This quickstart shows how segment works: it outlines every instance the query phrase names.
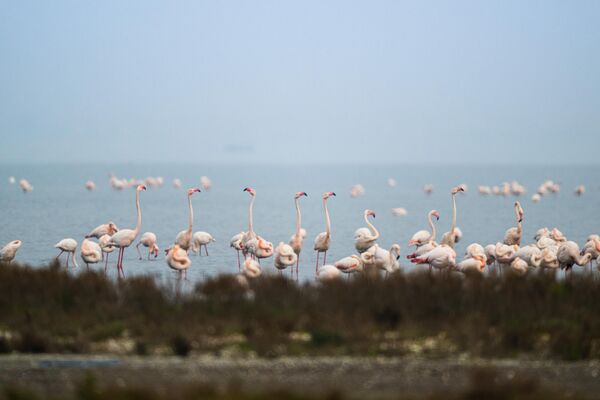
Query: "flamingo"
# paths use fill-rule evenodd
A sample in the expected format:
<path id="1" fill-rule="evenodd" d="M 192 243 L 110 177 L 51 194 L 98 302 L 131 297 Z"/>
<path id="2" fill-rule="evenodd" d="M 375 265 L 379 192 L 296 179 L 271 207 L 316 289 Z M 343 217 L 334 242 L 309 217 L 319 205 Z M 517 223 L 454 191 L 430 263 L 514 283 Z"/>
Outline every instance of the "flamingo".
<path id="1" fill-rule="evenodd" d="M 593 259 L 590 261 L 590 268 L 593 260 L 597 259 L 600 255 L 600 236 L 594 234 L 589 236 L 581 252 L 583 254 L 590 253 Z"/>
<path id="2" fill-rule="evenodd" d="M 212 235 L 206 232 L 202 231 L 198 231 L 193 234 L 192 241 L 192 251 L 197 253 L 199 257 L 201 254 L 201 249 L 204 245 L 206 257 L 208 255 L 207 245 L 212 242 L 216 242 Z"/>
<path id="3" fill-rule="evenodd" d="M 455 243 L 459 241 L 462 234 L 462 232 L 459 237 L 457 234 L 456 219 L 457 215 L 456 200 L 456 194 L 459 192 L 464 192 L 464 187 L 460 186 L 452 188 L 451 193 L 453 211 L 452 220 L 452 224 L 449 232 L 444 233 L 441 240 L 441 244 L 445 244 L 453 248 L 454 248 Z"/>
<path id="4" fill-rule="evenodd" d="M 150 260 L 150 255 L 154 254 L 154 258 L 158 258 L 159 248 L 156 243 L 157 239 L 156 235 L 152 232 L 145 232 L 141 237 L 139 242 L 137 243 L 136 248 L 139 256 L 139 260 L 142 260 L 142 255 L 138 247 L 141 245 L 148 248 L 148 254 L 147 259 Z"/>
<path id="5" fill-rule="evenodd" d="M 251 278 L 252 279 L 257 278 L 261 275 L 262 271 L 259 263 L 251 258 L 250 255 L 246 255 L 245 262 L 244 260 L 242 271 L 243 275 L 247 278 Z"/>
<path id="6" fill-rule="evenodd" d="M 111 236 L 115 233 L 118 232 L 118 227 L 111 221 L 109 222 L 98 226 L 85 236 L 85 238 L 96 238 L 98 239 L 104 235 L 108 235 Z"/>
<path id="7" fill-rule="evenodd" d="M 252 187 L 247 187 L 242 190 L 248 192 L 251 197 L 251 200 L 249 205 L 248 218 L 248 231 L 243 234 L 242 241 L 242 248 L 245 255 L 247 252 L 247 248 L 246 244 L 251 240 L 256 238 L 257 236 L 253 229 L 253 209 L 256 196 L 256 192 Z"/>
<path id="8" fill-rule="evenodd" d="M 108 255 L 113 252 L 115 247 L 114 246 L 110 244 L 111 236 L 107 234 L 105 234 L 99 238 L 99 242 L 98 243 L 103 253 L 103 257 L 105 258 L 105 272 L 107 271 L 108 261 Z"/>
<path id="9" fill-rule="evenodd" d="M 432 267 L 438 269 L 447 269 L 455 267 L 456 263 L 456 254 L 454 250 L 450 247 L 446 245 L 439 245 L 427 253 L 419 257 L 411 259 L 411 262 L 418 264 L 428 264 Z"/>
<path id="10" fill-rule="evenodd" d="M 10 263 L 15 257 L 18 250 L 21 246 L 23 241 L 19 240 L 13 240 L 4 246 L 0 251 L 0 261 Z"/>
<path id="11" fill-rule="evenodd" d="M 534 254 L 531 258 L 531 262 L 534 267 L 538 268 L 556 270 L 559 266 L 559 262 L 557 258 L 557 248 L 553 247 L 549 247 L 542 250 L 540 255 L 536 255 Z"/>
<path id="12" fill-rule="evenodd" d="M 517 276 L 521 276 L 525 275 L 528 271 L 528 263 L 520 258 L 519 257 L 515 257 L 513 261 L 511 262 L 509 271 L 513 275 Z"/>
<path id="13" fill-rule="evenodd" d="M 435 216 L 438 221 L 440 217 L 438 210 L 431 210 L 428 214 L 428 222 L 431 229 L 431 233 L 426 230 L 421 230 L 417 232 L 413 235 L 411 239 L 408 243 L 408 245 L 415 245 L 418 247 L 426 244 L 435 241 L 436 229 L 431 218 Z"/>
<path id="14" fill-rule="evenodd" d="M 468 246 L 467 247 L 465 251 L 465 256 L 468 258 L 473 258 L 476 256 L 480 256 L 484 257 L 487 262 L 487 256 L 484 247 L 477 243 L 473 243 Z"/>
<path id="15" fill-rule="evenodd" d="M 142 190 L 146 191 L 146 186 L 142 184 L 136 187 L 136 199 L 137 221 L 136 225 L 134 229 L 122 229 L 112 235 L 108 244 L 119 248 L 117 264 L 117 270 L 120 276 L 124 276 L 123 265 L 123 257 L 125 249 L 131 245 L 135 240 L 141 228 L 141 220 L 142 222 L 140 203 L 140 193 Z"/>
<path id="16" fill-rule="evenodd" d="M 400 266 L 398 260 L 400 257 L 400 251 L 401 249 L 399 244 L 393 244 L 388 251 L 376 245 L 374 245 L 362 254 L 364 263 L 372 265 L 389 273 L 394 272 L 400 269 Z"/>
<path id="17" fill-rule="evenodd" d="M 191 261 L 188 255 L 187 250 L 183 249 L 179 244 L 174 244 L 173 246 L 165 250 L 166 254 L 166 260 L 169 267 L 174 270 L 179 271 L 179 278 L 187 279 L 187 271 L 191 265 Z"/>
<path id="18" fill-rule="evenodd" d="M 326 282 L 336 280 L 341 277 L 341 271 L 333 265 L 327 264 L 328 265 L 323 265 L 318 269 L 317 276 L 317 280 L 321 282 Z"/>
<path id="19" fill-rule="evenodd" d="M 329 249 L 331 240 L 331 227 L 330 218 L 327 205 L 327 200 L 332 196 L 336 196 L 335 192 L 327 192 L 323 194 L 323 204 L 325 215 L 326 228 L 326 232 L 322 232 L 317 235 L 314 242 L 314 249 L 317 253 L 316 269 L 315 270 L 316 274 L 318 272 L 319 256 L 322 251 L 324 253 L 324 257 L 323 264 L 326 264 L 326 254 Z"/>
<path id="20" fill-rule="evenodd" d="M 429 231 L 423 230 L 419 231 L 413 235 L 411 239 L 408 243 L 408 245 L 416 245 L 417 247 L 415 251 L 407 256 L 407 259 L 413 259 L 421 256 L 427 253 L 439 245 L 435 241 L 436 233 L 436 229 L 434 223 L 433 225 L 432 217 L 436 216 L 436 220 L 439 220 L 439 214 L 437 210 L 431 210 L 428 214 L 428 220 L 431 230 L 431 234 Z"/>
<path id="21" fill-rule="evenodd" d="M 93 181 L 89 180 L 85 182 L 85 188 L 90 191 L 92 191 L 96 188 L 96 184 Z"/>
<path id="22" fill-rule="evenodd" d="M 89 239 L 84 239 L 81 245 L 81 252 L 80 254 L 82 259 L 86 264 L 86 266 L 89 270 L 89 264 L 95 264 L 102 260 L 102 250 L 99 244 Z"/>
<path id="23" fill-rule="evenodd" d="M 195 193 L 200 192 L 200 189 L 196 188 L 191 188 L 187 191 L 189 214 L 189 220 L 188 229 L 183 231 L 179 232 L 175 239 L 175 243 L 179 245 L 179 247 L 186 251 L 190 250 L 192 239 L 193 211 L 192 202 L 192 195 Z"/>
<path id="24" fill-rule="evenodd" d="M 293 266 L 297 261 L 298 256 L 296 254 L 294 250 L 290 245 L 280 242 L 276 248 L 274 258 L 274 263 L 275 267 L 279 270 L 283 270 L 289 266 Z"/>
<path id="25" fill-rule="evenodd" d="M 254 232 L 253 225 L 253 207 L 256 196 L 256 191 L 250 187 L 246 187 L 243 191 L 248 192 L 252 197 L 249 208 L 249 230 L 244 235 L 242 239 L 242 246 L 245 254 L 250 254 L 258 259 L 267 258 L 273 255 L 273 247 L 272 243 L 259 236 Z"/>
<path id="26" fill-rule="evenodd" d="M 536 242 L 540 240 L 541 238 L 545 237 L 549 237 L 550 233 L 549 229 L 546 227 L 545 227 L 537 230 L 535 236 L 534 234 L 534 239 Z"/>
<path id="27" fill-rule="evenodd" d="M 300 253 L 302 248 L 303 240 L 306 236 L 306 232 L 301 226 L 301 213 L 299 203 L 299 199 L 303 196 L 308 196 L 306 192 L 298 192 L 294 195 L 294 199 L 296 211 L 296 230 L 290 239 L 289 244 L 295 252 L 296 256 L 296 272 L 298 275 L 299 259 Z"/>
<path id="28" fill-rule="evenodd" d="M 565 235 L 559 230 L 557 228 L 553 228 L 551 232 L 550 233 L 550 238 L 554 240 L 559 244 L 564 242 L 568 240 L 567 239 Z"/>
<path id="29" fill-rule="evenodd" d="M 541 250 L 537 246 L 533 245 L 528 245 L 519 248 L 515 253 L 515 257 L 520 259 L 526 262 L 529 266 L 536 267 L 534 260 L 537 260 L 541 258 Z"/>
<path id="30" fill-rule="evenodd" d="M 243 251 L 243 246 L 242 241 L 245 234 L 245 232 L 240 232 L 232 237 L 230 241 L 230 247 L 234 248 L 236 250 L 238 258 L 238 270 L 241 270 L 240 254 L 240 251 Z"/>
<path id="31" fill-rule="evenodd" d="M 466 257 L 452 269 L 456 270 L 466 275 L 471 275 L 469 276 L 478 275 L 482 275 L 485 269 L 487 259 L 485 254 L 475 254 L 472 256 Z"/>
<path id="32" fill-rule="evenodd" d="M 519 247 L 515 245 L 511 246 L 498 242 L 495 247 L 495 252 L 494 252 L 496 260 L 500 265 L 510 265 L 514 258 L 516 252 Z"/>
<path id="33" fill-rule="evenodd" d="M 365 222 L 369 228 L 363 227 L 356 230 L 354 235 L 355 245 L 356 250 L 360 253 L 364 252 L 374 245 L 376 241 L 380 235 L 379 233 L 372 223 L 369 222 L 368 217 L 369 216 L 377 217 L 374 211 L 366 209 L 363 214 Z"/>
<path id="34" fill-rule="evenodd" d="M 568 271 L 572 269 L 573 265 L 584 266 L 592 260 L 592 254 L 588 253 L 581 255 L 579 247 L 575 242 L 571 241 L 567 241 L 560 244 L 557 251 L 557 258 L 559 262 L 561 268 Z"/>
<path id="35" fill-rule="evenodd" d="M 349 274 L 349 273 L 362 272 L 364 268 L 364 261 L 360 256 L 356 255 L 350 255 L 352 256 L 345 257 L 335 262 L 334 266 L 341 272 Z"/>
<path id="36" fill-rule="evenodd" d="M 74 265 L 74 267 L 78 267 L 75 257 L 75 253 L 77 248 L 77 241 L 71 238 L 63 239 L 54 245 L 54 247 L 59 249 L 62 251 L 56 256 L 56 260 L 58 260 L 60 256 L 64 252 L 71 253 L 71 257 Z M 67 261 L 66 266 L 68 267 L 69 263 L 69 259 L 67 254 Z"/>
<path id="37" fill-rule="evenodd" d="M 487 260 L 486 262 L 488 266 L 492 264 L 497 261 L 496 260 L 495 249 L 496 246 L 492 244 L 488 244 L 490 245 L 485 246 L 484 250 Z"/>
<path id="38" fill-rule="evenodd" d="M 517 227 L 513 227 L 508 229 L 505 234 L 503 243 L 510 246 L 515 245 L 519 246 L 521 242 L 522 234 L 522 230 L 523 210 L 519 202 L 517 200 L 514 204 L 514 209 L 516 217 L 517 223 Z"/>

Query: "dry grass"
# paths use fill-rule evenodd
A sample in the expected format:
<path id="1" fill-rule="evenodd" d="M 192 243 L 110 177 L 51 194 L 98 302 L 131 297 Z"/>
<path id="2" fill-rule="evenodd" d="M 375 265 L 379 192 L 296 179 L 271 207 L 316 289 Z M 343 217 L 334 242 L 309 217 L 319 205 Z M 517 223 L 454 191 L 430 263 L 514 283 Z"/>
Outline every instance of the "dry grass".
<path id="1" fill-rule="evenodd" d="M 243 290 L 233 276 L 223 276 L 201 283 L 190 293 L 178 297 L 149 278 L 131 278 L 115 283 L 100 273 L 90 272 L 75 276 L 55 265 L 39 268 L 11 265 L 0 265 L 0 352 L 78 352 L 103 351 L 146 354 L 174 353 L 181 355 L 204 352 L 241 354 L 252 352 L 265 356 L 318 354 L 371 355 L 395 355 L 416 354 L 434 357 L 463 353 L 481 357 L 508 357 L 526 355 L 573 360 L 600 358 L 600 282 L 584 276 L 560 282 L 549 276 L 537 275 L 522 279 L 483 278 L 465 280 L 458 276 L 440 277 L 426 273 L 409 275 L 397 274 L 384 279 L 364 277 L 322 285 L 310 284 L 299 285 L 285 278 L 267 277 L 252 282 L 250 291 Z"/>

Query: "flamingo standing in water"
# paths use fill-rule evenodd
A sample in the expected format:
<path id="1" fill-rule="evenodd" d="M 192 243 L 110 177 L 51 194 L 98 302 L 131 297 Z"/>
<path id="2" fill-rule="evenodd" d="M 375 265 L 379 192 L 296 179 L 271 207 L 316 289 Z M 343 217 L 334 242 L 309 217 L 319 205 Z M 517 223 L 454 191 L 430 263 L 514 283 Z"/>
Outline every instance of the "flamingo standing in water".
<path id="1" fill-rule="evenodd" d="M 431 231 L 423 230 L 416 232 L 408 243 L 409 246 L 416 245 L 417 249 L 411 254 L 407 255 L 407 259 L 413 259 L 427 253 L 439 245 L 435 241 L 436 233 L 436 229 L 432 219 L 434 217 L 439 221 L 439 214 L 437 210 L 431 210 L 428 214 L 428 221 Z"/>
<path id="2" fill-rule="evenodd" d="M 166 260 L 169 267 L 179 272 L 179 279 L 187 279 L 187 271 L 191 265 L 191 261 L 188 255 L 187 251 L 182 248 L 177 244 L 174 244 L 173 246 L 165 250 L 166 254 Z"/>
<path id="3" fill-rule="evenodd" d="M 131 245 L 135 240 L 141 228 L 141 222 L 142 220 L 140 204 L 140 193 L 142 190 L 146 190 L 146 186 L 142 184 L 136 187 L 136 199 L 137 221 L 136 225 L 134 229 L 124 229 L 120 230 L 110 237 L 109 245 L 119 248 L 117 264 L 117 269 L 119 276 L 124 276 L 123 263 L 123 257 L 125 249 Z"/>
<path id="4" fill-rule="evenodd" d="M 75 253 L 77 248 L 77 241 L 71 238 L 63 239 L 54 245 L 54 247 L 59 249 L 62 251 L 56 256 L 56 260 L 58 260 L 60 256 L 64 252 L 71 253 L 71 257 L 74 265 L 74 267 L 78 267 L 75 257 Z M 67 254 L 67 259 L 66 268 L 69 264 L 69 257 Z"/>
<path id="5" fill-rule="evenodd" d="M 253 227 L 253 206 L 256 194 L 255 190 L 249 187 L 248 187 L 243 190 L 248 192 L 252 197 L 249 209 L 249 229 L 242 240 L 244 251 L 246 254 L 250 254 L 258 259 L 267 258 L 273 255 L 273 245 L 260 236 L 255 233 Z"/>
<path id="6" fill-rule="evenodd" d="M 321 282 L 326 282 L 336 280 L 341 277 L 341 271 L 333 265 L 327 264 L 329 265 L 323 265 L 318 269 L 317 276 L 317 280 Z"/>
<path id="7" fill-rule="evenodd" d="M 86 266 L 89 270 L 89 264 L 96 264 L 102 260 L 102 250 L 99 244 L 89 239 L 84 239 L 81 245 L 81 252 L 80 254 L 82 259 L 86 264 Z"/>
<path id="8" fill-rule="evenodd" d="M 322 232 L 317 235 L 314 242 L 314 249 L 317 253 L 316 269 L 314 273 L 318 273 L 319 256 L 322 251 L 324 253 L 324 257 L 323 264 L 326 264 L 326 253 L 329 249 L 331 238 L 331 229 L 330 218 L 328 210 L 327 203 L 328 198 L 332 196 L 336 196 L 335 192 L 326 192 L 323 196 L 323 203 L 325 215 L 326 227 L 326 232 Z"/>
<path id="9" fill-rule="evenodd" d="M 245 234 L 245 232 L 240 232 L 232 237 L 230 241 L 230 247 L 234 248 L 235 249 L 237 253 L 238 265 L 238 271 L 242 270 L 241 269 L 240 255 L 240 251 L 244 251 L 243 250 L 242 240 Z"/>
<path id="10" fill-rule="evenodd" d="M 198 256 L 201 256 L 201 250 L 204 245 L 206 257 L 208 254 L 207 245 L 212 242 L 216 242 L 212 235 L 206 232 L 202 231 L 198 231 L 193 234 L 192 241 L 192 251 L 197 253 Z"/>
<path id="11" fill-rule="evenodd" d="M 260 265 L 256 260 L 252 259 L 250 255 L 248 254 L 245 259 L 242 270 L 243 275 L 247 278 L 257 278 L 261 275 L 262 271 Z"/>
<path id="12" fill-rule="evenodd" d="M 15 257 L 18 249 L 21 247 L 22 243 L 20 240 L 13 240 L 4 246 L 0 251 L 0 261 L 10 263 Z"/>
<path id="13" fill-rule="evenodd" d="M 293 266 L 297 261 L 297 257 L 298 257 L 291 246 L 282 242 L 281 241 L 275 249 L 274 260 L 274 265 L 279 271 L 283 270 L 289 266 L 292 266 L 292 274 L 293 272 Z"/>
<path id="14" fill-rule="evenodd" d="M 179 232 L 175 239 L 175 243 L 179 245 L 179 247 L 186 251 L 190 250 L 192 239 L 193 213 L 192 200 L 192 195 L 197 192 L 201 192 L 200 188 L 190 188 L 187 192 L 188 200 L 189 216 L 189 220 L 188 229 L 183 231 Z"/>
<path id="15" fill-rule="evenodd" d="M 307 192 L 298 192 L 294 195 L 294 199 L 296 211 L 296 230 L 290 239 L 289 244 L 292 248 L 297 257 L 296 258 L 296 274 L 298 274 L 298 270 L 299 258 L 302 247 L 303 240 L 306 235 L 306 231 L 301 227 L 301 213 L 299 203 L 299 199 L 303 196 L 307 196 Z"/>
<path id="16" fill-rule="evenodd" d="M 374 211 L 366 209 L 364 212 L 364 220 L 368 227 L 363 227 L 356 230 L 354 235 L 355 245 L 356 250 L 360 253 L 364 252 L 373 246 L 379 237 L 380 235 L 379 233 L 372 223 L 368 220 L 368 216 L 377 217 Z"/>
<path id="17" fill-rule="evenodd" d="M 101 249 L 103 254 L 102 254 L 105 261 L 105 272 L 107 271 L 108 261 L 108 255 L 113 252 L 115 248 L 114 246 L 110 244 L 111 236 L 107 234 L 105 234 L 99 238 L 99 242 L 98 243 Z"/>
<path id="18" fill-rule="evenodd" d="M 151 255 L 154 254 L 154 258 L 158 258 L 159 248 L 156 243 L 157 239 L 156 235 L 152 232 L 145 232 L 141 237 L 139 242 L 137 243 L 136 248 L 139 256 L 139 260 L 142 260 L 142 255 L 139 249 L 139 246 L 142 245 L 148 249 L 148 254 L 147 259 L 149 260 Z"/>
<path id="19" fill-rule="evenodd" d="M 360 256 L 356 255 L 350 255 L 352 256 L 345 257 L 335 262 L 334 265 L 341 272 L 349 274 L 349 273 L 362 272 L 364 269 L 364 260 Z"/>
<path id="20" fill-rule="evenodd" d="M 446 245 L 441 245 L 436 247 L 429 252 L 419 257 L 411 259 L 411 262 L 418 264 L 429 264 L 431 267 L 439 269 L 448 269 L 456 267 L 456 254 L 454 250 L 450 247 Z"/>
<path id="21" fill-rule="evenodd" d="M 451 191 L 452 205 L 453 209 L 452 224 L 449 232 L 444 233 L 441 240 L 441 244 L 445 244 L 454 249 L 455 244 L 461 236 L 457 233 L 458 229 L 456 226 L 457 211 L 456 204 L 456 194 L 459 192 L 464 192 L 464 188 L 461 186 L 456 186 Z"/>
<path id="22" fill-rule="evenodd" d="M 522 235 L 522 230 L 523 210 L 519 202 L 517 200 L 514 205 L 515 214 L 517 223 L 517 227 L 513 227 L 508 229 L 505 234 L 504 240 L 504 244 L 511 246 L 514 245 L 520 246 Z"/>
<path id="23" fill-rule="evenodd" d="M 109 222 L 98 226 L 85 236 L 85 238 L 95 238 L 100 239 L 101 236 L 107 235 L 111 236 L 118 231 L 118 229 L 116 225 L 111 221 Z"/>

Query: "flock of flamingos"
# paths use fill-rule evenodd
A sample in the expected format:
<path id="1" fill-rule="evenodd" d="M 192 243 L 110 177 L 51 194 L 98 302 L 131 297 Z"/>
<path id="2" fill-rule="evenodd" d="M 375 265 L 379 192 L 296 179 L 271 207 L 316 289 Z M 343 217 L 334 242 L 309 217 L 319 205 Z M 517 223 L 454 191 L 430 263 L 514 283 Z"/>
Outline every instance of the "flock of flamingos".
<path id="1" fill-rule="evenodd" d="M 522 223 L 525 212 L 518 201 L 514 202 L 515 226 L 507 230 L 501 243 L 484 245 L 475 242 L 468 246 L 462 260 L 458 262 L 454 247 L 463 235 L 457 225 L 456 195 L 466 190 L 466 185 L 459 185 L 450 191 L 453 211 L 451 228 L 441 236 L 440 243 L 436 242 L 436 226 L 433 219 L 439 220 L 439 213 L 433 209 L 428 214 L 429 230 L 420 230 L 414 234 L 407 245 L 416 247 L 407 257 L 411 263 L 427 265 L 432 269 L 449 272 L 454 271 L 470 275 L 482 275 L 488 267 L 491 271 L 522 276 L 532 269 L 570 271 L 574 265 L 585 267 L 589 264 L 591 273 L 594 259 L 600 269 L 600 236 L 595 234 L 589 236 L 581 249 L 576 242 L 570 241 L 556 228 L 541 228 L 534 234 L 534 243 L 522 245 L 523 238 Z M 364 210 L 365 227 L 355 230 L 354 243 L 357 253 L 327 265 L 327 255 L 331 242 L 331 223 L 327 201 L 337 195 L 333 192 L 325 192 L 322 197 L 326 230 L 315 237 L 313 249 L 316 253 L 315 277 L 320 281 L 339 279 L 344 274 L 364 272 L 378 273 L 382 271 L 388 274 L 400 269 L 400 244 L 393 244 L 388 250 L 379 246 L 380 234 L 369 218 L 376 215 L 372 210 Z M 300 199 L 308 195 L 304 192 L 294 193 L 296 213 L 296 228 L 288 243 L 280 242 L 276 247 L 254 231 L 253 209 L 257 193 L 253 188 L 247 187 L 242 190 L 250 196 L 248 215 L 248 230 L 237 234 L 231 238 L 230 245 L 237 253 L 240 278 L 258 278 L 262 272 L 260 260 L 273 257 L 274 267 L 280 271 L 288 268 L 298 276 L 299 261 L 306 233 L 301 224 Z M 105 273 L 108 268 L 109 254 L 118 249 L 116 267 L 119 278 L 124 276 L 123 256 L 126 249 L 134 244 L 141 260 L 140 245 L 147 250 L 147 258 L 158 257 L 159 251 L 156 234 L 147 231 L 140 236 L 142 221 L 140 202 L 140 193 L 146 190 L 146 185 L 138 184 L 135 191 L 137 222 L 133 229 L 120 229 L 112 222 L 100 225 L 91 231 L 81 243 L 80 256 L 87 266 L 104 261 Z M 187 192 L 189 219 L 188 227 L 177 234 L 173 244 L 165 250 L 167 266 L 179 272 L 180 279 L 185 279 L 192 263 L 189 255 L 190 251 L 200 254 L 203 249 L 208 257 L 208 246 L 216 240 L 207 232 L 193 232 L 193 213 L 192 198 L 194 194 L 200 192 L 200 188 L 189 188 Z M 61 251 L 56 258 L 67 252 L 66 266 L 69 266 L 69 253 L 74 266 L 78 267 L 75 255 L 78 245 L 76 239 L 68 238 L 60 241 L 54 246 Z M 478 187 L 480 195 L 517 193 L 522 187 L 517 182 L 496 188 Z M 20 240 L 13 240 L 0 250 L 0 261 L 11 262 L 22 244 Z M 540 187 L 535 195 L 541 197 L 547 191 L 560 190 L 555 183 L 548 181 Z M 575 193 L 581 195 L 585 189 L 579 186 Z M 429 193 L 432 188 L 425 186 L 424 191 Z"/>

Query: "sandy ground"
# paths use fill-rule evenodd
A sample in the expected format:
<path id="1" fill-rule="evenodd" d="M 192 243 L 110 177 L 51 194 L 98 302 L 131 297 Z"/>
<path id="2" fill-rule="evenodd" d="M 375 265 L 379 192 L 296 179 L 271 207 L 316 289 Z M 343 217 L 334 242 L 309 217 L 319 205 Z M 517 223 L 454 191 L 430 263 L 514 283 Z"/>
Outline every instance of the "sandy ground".
<path id="1" fill-rule="evenodd" d="M 0 385 L 14 384 L 50 394 L 70 393 L 89 371 L 94 375 L 100 385 L 135 386 L 152 387 L 161 392 L 167 391 L 169 387 L 190 384 L 206 383 L 222 387 L 234 384 L 250 390 L 268 390 L 278 388 L 311 393 L 337 390 L 355 398 L 366 397 L 389 398 L 400 394 L 427 395 L 432 393 L 462 391 L 468 386 L 474 369 L 482 367 L 494 369 L 499 379 L 508 381 L 519 378 L 532 378 L 548 388 L 558 388 L 573 393 L 600 394 L 600 362 L 577 362 L 573 363 L 540 361 L 504 360 L 431 360 L 409 359 L 349 358 L 283 358 L 271 360 L 261 359 L 231 359 L 211 357 L 197 357 L 184 359 L 172 357 L 120 357 L 98 356 L 34 355 L 9 355 L 0 357 Z"/>

